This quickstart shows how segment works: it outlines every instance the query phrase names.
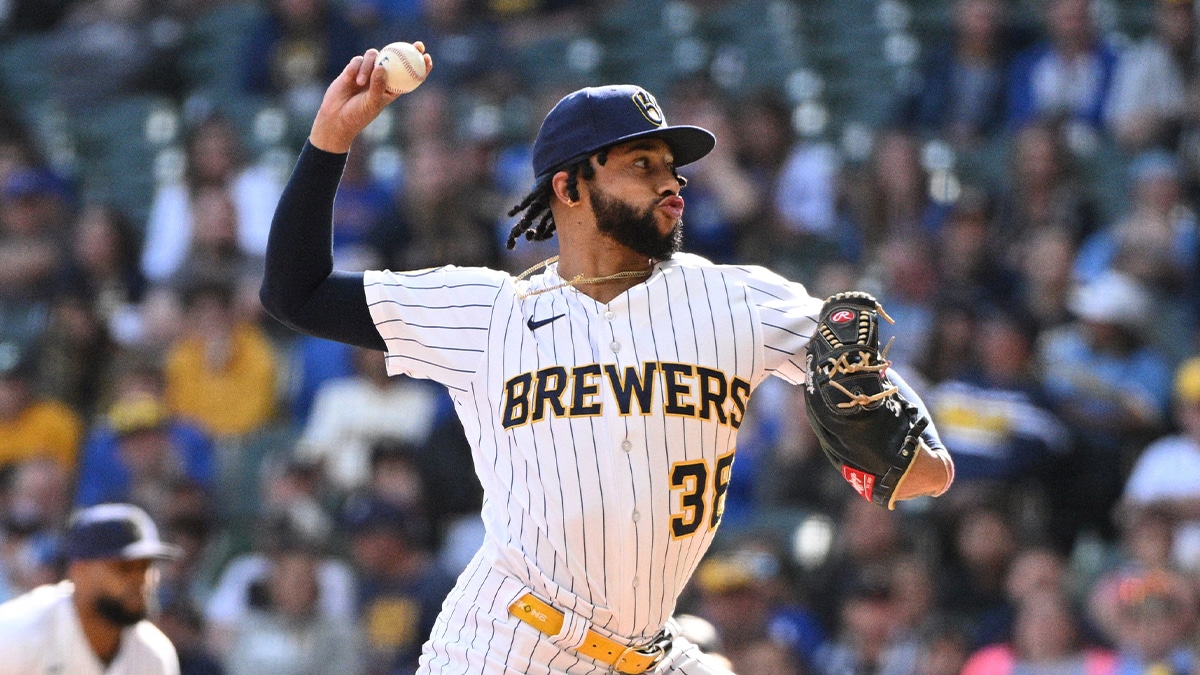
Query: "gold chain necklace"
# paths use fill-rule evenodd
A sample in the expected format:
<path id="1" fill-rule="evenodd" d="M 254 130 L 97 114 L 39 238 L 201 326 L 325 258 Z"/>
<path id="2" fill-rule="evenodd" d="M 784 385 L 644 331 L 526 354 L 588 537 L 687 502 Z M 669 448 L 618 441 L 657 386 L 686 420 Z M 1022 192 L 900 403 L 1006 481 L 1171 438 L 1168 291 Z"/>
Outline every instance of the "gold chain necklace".
<path id="1" fill-rule="evenodd" d="M 577 275 L 572 279 L 556 285 L 532 291 L 519 295 L 519 299 L 523 300 L 529 297 L 565 287 L 574 287 L 584 285 L 592 285 L 627 278 L 648 277 L 654 269 L 636 271 L 624 271 L 601 277 L 585 277 L 581 274 Z M 529 268 L 516 277 L 516 282 L 522 281 L 532 273 L 559 261 L 559 256 L 553 256 Z"/>

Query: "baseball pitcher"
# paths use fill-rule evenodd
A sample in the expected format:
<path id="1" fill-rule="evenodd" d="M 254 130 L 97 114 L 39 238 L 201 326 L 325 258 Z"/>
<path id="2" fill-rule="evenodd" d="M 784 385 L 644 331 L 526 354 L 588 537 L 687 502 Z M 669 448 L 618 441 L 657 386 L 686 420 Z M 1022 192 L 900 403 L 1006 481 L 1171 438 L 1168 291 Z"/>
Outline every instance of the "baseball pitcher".
<path id="1" fill-rule="evenodd" d="M 717 265 L 679 251 L 685 205 L 678 168 L 702 158 L 716 142 L 704 128 L 669 125 L 653 95 L 636 86 L 586 88 L 564 97 L 547 115 L 533 145 L 534 187 L 510 215 L 520 216 L 508 241 L 558 237 L 559 255 L 517 276 L 491 269 L 446 267 L 410 272 L 333 272 L 330 227 L 334 197 L 352 140 L 394 99 L 370 49 L 331 84 L 275 214 L 261 299 L 269 312 L 296 330 L 386 352 L 387 372 L 435 380 L 448 388 L 466 432 L 484 493 L 485 542 L 447 599 L 421 658 L 421 673 L 724 673 L 677 633 L 671 617 L 681 591 L 707 549 L 720 522 L 736 450 L 736 437 L 753 390 L 771 374 L 808 387 L 809 415 L 831 460 L 862 496 L 888 508 L 898 499 L 943 492 L 952 480 L 952 466 L 917 399 L 893 373 L 877 346 L 878 305 L 866 294 L 845 293 L 822 303 L 800 286 L 759 267 Z"/>

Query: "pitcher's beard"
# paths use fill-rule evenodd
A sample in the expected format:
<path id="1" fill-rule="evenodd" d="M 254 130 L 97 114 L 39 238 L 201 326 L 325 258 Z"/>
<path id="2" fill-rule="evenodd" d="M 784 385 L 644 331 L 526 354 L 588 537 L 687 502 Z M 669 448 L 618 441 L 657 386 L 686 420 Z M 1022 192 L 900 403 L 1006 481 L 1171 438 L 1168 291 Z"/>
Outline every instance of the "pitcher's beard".
<path id="1" fill-rule="evenodd" d="M 657 202 L 640 211 L 630 204 L 609 196 L 594 186 L 589 194 L 598 230 L 616 242 L 650 259 L 661 261 L 669 259 L 680 250 L 683 237 L 681 220 L 677 221 L 670 231 L 661 235 L 656 215 Z"/>

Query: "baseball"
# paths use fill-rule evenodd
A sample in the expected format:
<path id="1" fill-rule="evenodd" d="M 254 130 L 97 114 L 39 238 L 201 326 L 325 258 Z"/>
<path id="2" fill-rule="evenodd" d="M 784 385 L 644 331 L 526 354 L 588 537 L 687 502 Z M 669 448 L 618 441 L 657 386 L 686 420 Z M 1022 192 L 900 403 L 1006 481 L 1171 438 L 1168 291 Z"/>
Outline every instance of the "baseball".
<path id="1" fill-rule="evenodd" d="M 395 42 L 387 45 L 381 49 L 375 65 L 384 69 L 387 74 L 387 92 L 394 94 L 401 94 L 410 92 L 419 86 L 424 80 L 427 73 L 426 65 L 423 55 L 412 44 L 405 42 Z"/>

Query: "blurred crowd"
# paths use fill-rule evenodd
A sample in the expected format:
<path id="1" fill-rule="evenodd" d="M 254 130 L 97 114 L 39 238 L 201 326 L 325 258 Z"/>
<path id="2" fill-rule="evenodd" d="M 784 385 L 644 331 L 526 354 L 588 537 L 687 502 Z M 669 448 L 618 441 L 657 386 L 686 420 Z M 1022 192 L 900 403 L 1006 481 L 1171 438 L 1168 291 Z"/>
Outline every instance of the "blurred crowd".
<path id="1" fill-rule="evenodd" d="M 688 171 L 685 249 L 718 261 L 768 265 L 821 297 L 848 288 L 872 291 L 896 321 L 889 355 L 927 401 L 958 470 L 950 493 L 883 511 L 858 498 L 829 467 L 799 411 L 804 389 L 769 381 L 759 389 L 742 429 L 722 530 L 678 607 L 685 631 L 744 675 L 1200 674 L 1200 232 L 1200 22 L 1192 0 L 749 0 L 12 0 L 0 4 L 0 602 L 61 577 L 61 529 L 72 507 L 118 500 L 142 505 L 186 555 L 162 569 L 159 623 L 179 648 L 184 674 L 390 675 L 410 672 L 442 599 L 483 537 L 469 446 L 445 392 L 427 382 L 384 376 L 383 355 L 293 334 L 264 314 L 256 295 L 271 213 L 327 83 L 352 56 L 393 41 L 423 39 L 438 65 L 430 81 L 392 106 L 353 149 L 334 211 L 334 256 L 341 269 L 414 269 L 449 263 L 521 270 L 553 253 L 553 244 L 502 245 L 513 222 L 504 215 L 530 187 L 529 143 L 542 116 L 560 96 L 582 85 L 631 80 L 655 92 L 672 123 L 696 123 L 717 133 L 717 151 Z"/>

